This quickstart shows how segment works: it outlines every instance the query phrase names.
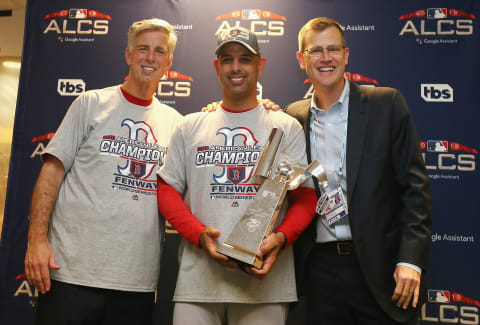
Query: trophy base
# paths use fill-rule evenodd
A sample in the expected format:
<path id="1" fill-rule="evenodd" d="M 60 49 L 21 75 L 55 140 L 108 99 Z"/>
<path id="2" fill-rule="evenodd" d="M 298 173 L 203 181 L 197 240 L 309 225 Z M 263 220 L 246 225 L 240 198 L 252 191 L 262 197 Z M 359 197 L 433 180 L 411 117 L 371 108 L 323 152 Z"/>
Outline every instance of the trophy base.
<path id="1" fill-rule="evenodd" d="M 262 269 L 263 261 L 254 253 L 232 244 L 227 242 L 224 242 L 218 247 L 217 252 L 222 254 L 234 260 L 236 260 L 240 267 L 240 268 L 244 268 L 246 266 L 252 266 L 258 269 Z"/>

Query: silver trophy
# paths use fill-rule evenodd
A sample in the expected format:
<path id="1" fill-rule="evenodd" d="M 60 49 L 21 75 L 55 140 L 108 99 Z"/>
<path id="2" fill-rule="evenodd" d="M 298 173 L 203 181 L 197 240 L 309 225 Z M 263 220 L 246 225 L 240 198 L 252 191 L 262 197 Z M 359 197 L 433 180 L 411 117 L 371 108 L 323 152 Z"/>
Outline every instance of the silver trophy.
<path id="1" fill-rule="evenodd" d="M 329 185 L 323 167 L 315 160 L 305 169 L 292 166 L 286 162 L 277 163 L 279 148 L 284 136 L 283 130 L 273 128 L 254 172 L 254 176 L 264 180 L 253 201 L 249 206 L 240 220 L 235 226 L 225 242 L 219 245 L 218 252 L 242 263 L 261 269 L 263 262 L 256 254 L 264 238 L 271 234 L 277 222 L 277 218 L 288 190 L 296 189 L 311 176 L 316 176 L 323 189 Z"/>

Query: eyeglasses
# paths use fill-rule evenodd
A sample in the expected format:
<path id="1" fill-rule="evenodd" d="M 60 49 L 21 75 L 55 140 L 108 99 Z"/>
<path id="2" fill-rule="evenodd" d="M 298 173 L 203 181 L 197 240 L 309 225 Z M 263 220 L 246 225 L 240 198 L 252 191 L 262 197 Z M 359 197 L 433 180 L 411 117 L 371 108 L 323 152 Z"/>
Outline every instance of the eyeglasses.
<path id="1" fill-rule="evenodd" d="M 345 48 L 345 46 L 341 45 L 328 45 L 326 48 L 322 47 L 315 47 L 308 49 L 303 50 L 302 52 L 307 54 L 308 55 L 313 57 L 317 57 L 323 54 L 326 49 L 329 54 L 329 55 L 334 56 L 339 54 L 341 50 Z"/>

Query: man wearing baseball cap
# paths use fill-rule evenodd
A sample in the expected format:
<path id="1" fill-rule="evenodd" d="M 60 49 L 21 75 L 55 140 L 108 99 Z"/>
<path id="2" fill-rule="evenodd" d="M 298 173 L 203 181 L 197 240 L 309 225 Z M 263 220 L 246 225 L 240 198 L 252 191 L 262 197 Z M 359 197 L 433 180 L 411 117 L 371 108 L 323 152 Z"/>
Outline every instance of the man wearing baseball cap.
<path id="1" fill-rule="evenodd" d="M 260 186 L 253 178 L 253 171 L 272 128 L 279 128 L 284 132 L 285 138 L 279 150 L 281 159 L 297 166 L 306 166 L 305 138 L 299 122 L 285 114 L 263 109 L 256 96 L 257 78 L 263 73 L 265 59 L 261 57 L 256 35 L 243 27 L 234 27 L 219 34 L 214 65 L 222 87 L 222 99 L 221 108 L 212 113 L 196 113 L 188 115 L 177 128 L 172 138 L 166 163 L 158 173 L 158 203 L 160 212 L 179 232 L 183 237 L 180 253 L 180 265 L 174 298 L 175 303 L 173 324 L 285 324 L 288 303 L 297 300 L 293 267 L 293 257 L 291 245 L 313 218 L 316 198 L 314 190 L 310 187 L 301 187 L 289 193 L 289 209 L 280 215 L 280 224 L 264 241 L 256 254 L 263 258 L 264 263 L 261 269 L 247 267 L 244 273 L 235 262 L 216 252 L 218 245 L 224 242 L 254 197 Z"/>

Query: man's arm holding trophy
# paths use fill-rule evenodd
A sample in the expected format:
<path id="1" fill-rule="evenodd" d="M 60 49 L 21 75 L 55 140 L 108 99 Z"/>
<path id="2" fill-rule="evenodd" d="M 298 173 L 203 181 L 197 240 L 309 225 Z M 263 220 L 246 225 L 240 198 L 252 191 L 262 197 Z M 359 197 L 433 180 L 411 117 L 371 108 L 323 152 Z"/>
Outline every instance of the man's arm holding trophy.
<path id="1" fill-rule="evenodd" d="M 263 183 L 253 200 L 225 242 L 216 244 L 221 233 L 218 229 L 204 225 L 195 217 L 184 203 L 182 196 L 178 192 L 159 177 L 158 181 L 157 192 L 159 211 L 180 234 L 193 244 L 205 250 L 208 256 L 225 267 L 234 268 L 238 265 L 247 272 L 260 279 L 266 276 L 273 266 L 280 251 L 285 246 L 294 242 L 315 216 L 316 193 L 313 188 L 299 187 L 303 182 L 312 176 L 319 177 L 324 176 L 323 168 L 315 161 L 305 169 L 293 166 L 286 162 L 280 162 L 278 152 L 284 136 L 280 129 L 273 129 L 263 151 L 254 173 L 258 180 Z M 278 225 L 277 218 L 287 193 L 290 205 L 282 222 Z"/>

